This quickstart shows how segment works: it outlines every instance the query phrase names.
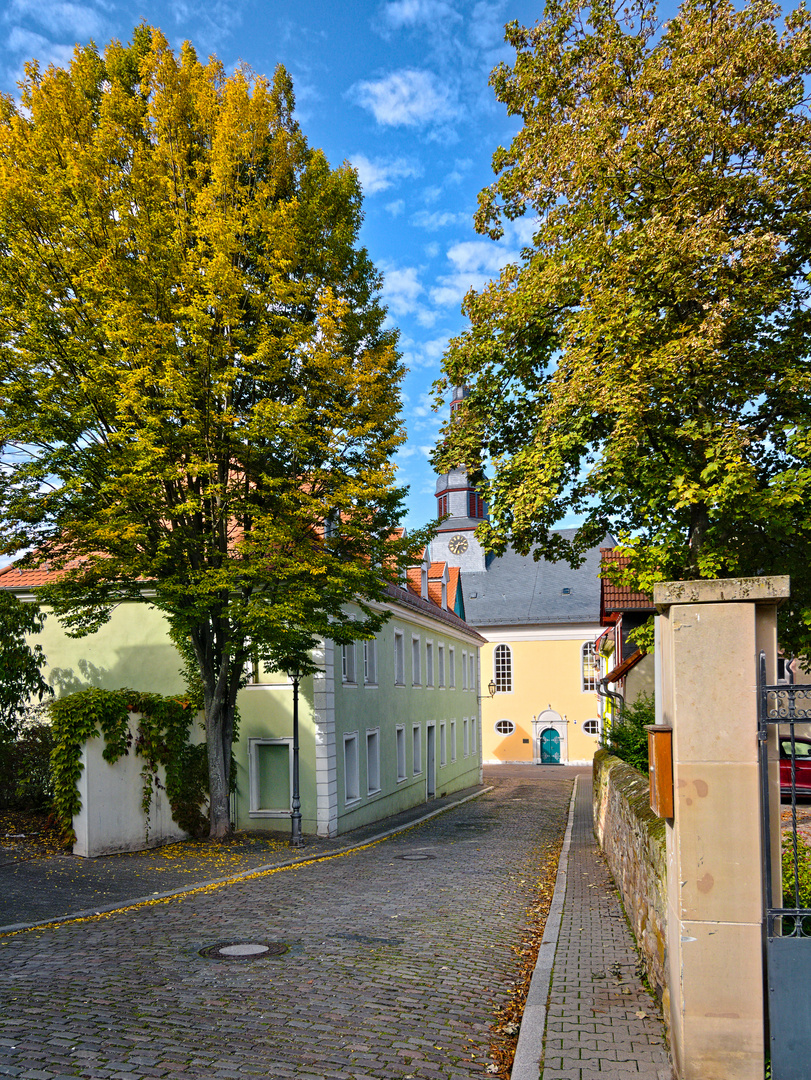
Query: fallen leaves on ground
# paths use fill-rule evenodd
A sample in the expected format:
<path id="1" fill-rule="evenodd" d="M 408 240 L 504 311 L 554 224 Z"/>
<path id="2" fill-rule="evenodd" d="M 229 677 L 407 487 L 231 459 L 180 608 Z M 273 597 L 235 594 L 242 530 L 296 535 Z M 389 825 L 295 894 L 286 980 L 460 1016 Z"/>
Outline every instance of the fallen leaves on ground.
<path id="1" fill-rule="evenodd" d="M 496 1021 L 491 1035 L 490 1056 L 493 1062 L 485 1071 L 504 1080 L 510 1079 L 523 1013 L 554 892 L 557 870 L 563 840 L 543 845 L 534 855 L 535 877 L 525 874 L 524 886 L 531 901 L 527 909 L 527 923 L 519 944 L 512 947 L 515 958 L 514 968 L 509 977 L 509 996 L 506 1004 L 497 1010 Z"/>
<path id="2" fill-rule="evenodd" d="M 0 812 L 0 848 L 13 852 L 15 857 L 27 859 L 36 858 L 44 858 L 69 853 L 71 849 L 64 841 L 60 827 L 47 812 L 10 810 Z"/>

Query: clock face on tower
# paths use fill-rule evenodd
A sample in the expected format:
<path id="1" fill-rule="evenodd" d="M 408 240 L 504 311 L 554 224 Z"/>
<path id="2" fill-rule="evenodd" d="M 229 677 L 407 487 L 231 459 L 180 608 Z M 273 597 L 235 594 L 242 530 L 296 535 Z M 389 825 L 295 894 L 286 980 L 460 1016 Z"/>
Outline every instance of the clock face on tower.
<path id="1" fill-rule="evenodd" d="M 457 555 L 464 554 L 468 548 L 468 540 L 462 535 L 456 534 L 449 540 L 449 549 L 452 554 Z"/>

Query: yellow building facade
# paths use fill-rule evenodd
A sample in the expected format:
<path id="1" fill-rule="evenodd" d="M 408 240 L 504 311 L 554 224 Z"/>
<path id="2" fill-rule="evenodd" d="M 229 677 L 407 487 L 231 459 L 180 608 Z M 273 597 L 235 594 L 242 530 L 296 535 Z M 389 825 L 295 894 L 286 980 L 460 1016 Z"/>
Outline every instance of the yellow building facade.
<path id="1" fill-rule="evenodd" d="M 592 670 L 593 644 L 600 631 L 598 626 L 583 624 L 570 626 L 486 628 L 480 631 L 489 643 L 481 649 L 482 713 L 482 750 L 484 763 L 515 762 L 590 764 L 600 742 L 599 702 Z"/>

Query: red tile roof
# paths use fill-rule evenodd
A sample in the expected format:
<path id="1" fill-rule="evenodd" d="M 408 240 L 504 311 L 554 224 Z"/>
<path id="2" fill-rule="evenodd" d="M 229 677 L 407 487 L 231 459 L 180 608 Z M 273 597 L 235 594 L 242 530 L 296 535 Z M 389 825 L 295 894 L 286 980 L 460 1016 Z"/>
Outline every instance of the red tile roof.
<path id="1" fill-rule="evenodd" d="M 652 596 L 632 589 L 626 586 L 615 584 L 601 575 L 601 614 L 605 616 L 612 612 L 632 610 L 655 611 Z M 617 553 L 615 549 L 601 548 L 602 567 L 611 564 L 620 567 L 627 567 L 630 558 Z"/>

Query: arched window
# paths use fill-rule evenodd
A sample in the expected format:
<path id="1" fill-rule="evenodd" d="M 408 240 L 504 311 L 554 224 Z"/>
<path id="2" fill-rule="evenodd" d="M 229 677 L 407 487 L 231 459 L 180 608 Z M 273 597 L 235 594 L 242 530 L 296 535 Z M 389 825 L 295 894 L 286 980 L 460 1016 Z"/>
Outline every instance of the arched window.
<path id="1" fill-rule="evenodd" d="M 496 692 L 512 692 L 512 665 L 511 650 L 509 646 L 505 644 L 499 644 L 494 651 L 494 677 L 496 688 Z"/>
<path id="2" fill-rule="evenodd" d="M 582 692 L 596 692 L 598 686 L 599 672 L 599 663 L 594 642 L 587 642 L 583 644 L 581 651 L 581 668 Z"/>

